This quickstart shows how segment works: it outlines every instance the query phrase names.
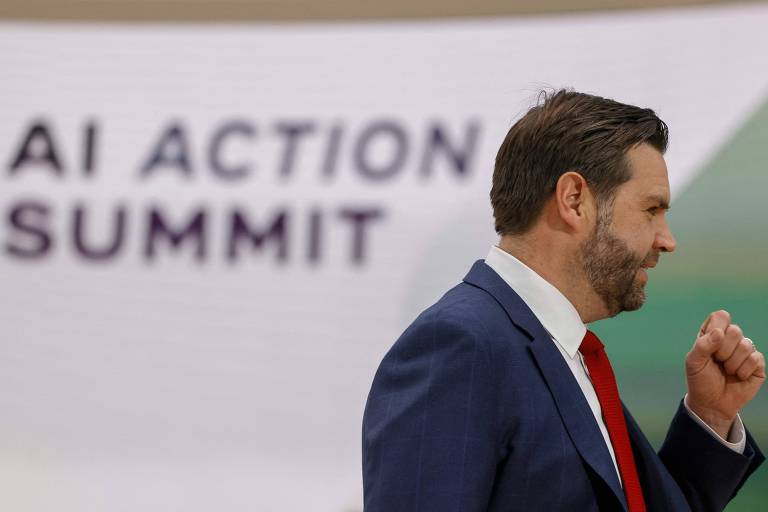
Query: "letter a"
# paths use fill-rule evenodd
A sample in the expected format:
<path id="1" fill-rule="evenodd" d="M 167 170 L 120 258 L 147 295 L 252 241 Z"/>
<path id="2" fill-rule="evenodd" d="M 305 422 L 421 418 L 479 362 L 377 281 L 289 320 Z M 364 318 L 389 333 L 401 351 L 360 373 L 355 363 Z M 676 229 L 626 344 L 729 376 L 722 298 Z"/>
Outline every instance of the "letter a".
<path id="1" fill-rule="evenodd" d="M 43 165 L 52 170 L 57 176 L 63 176 L 63 171 L 50 131 L 44 122 L 40 121 L 33 124 L 29 130 L 10 167 L 10 173 L 15 174 L 22 166 L 32 164 Z"/>
<path id="2" fill-rule="evenodd" d="M 180 124 L 174 123 L 162 135 L 147 161 L 142 167 L 141 172 L 142 177 L 146 177 L 157 167 L 167 166 L 176 168 L 184 172 L 186 175 L 191 176 L 192 170 L 190 163 L 188 146 L 185 132 Z"/>

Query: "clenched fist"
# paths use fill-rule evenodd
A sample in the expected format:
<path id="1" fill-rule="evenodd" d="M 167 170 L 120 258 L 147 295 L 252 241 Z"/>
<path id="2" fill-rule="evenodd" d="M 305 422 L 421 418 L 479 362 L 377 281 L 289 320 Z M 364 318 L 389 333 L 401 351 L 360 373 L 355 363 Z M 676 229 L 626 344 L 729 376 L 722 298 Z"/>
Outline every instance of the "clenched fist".
<path id="1" fill-rule="evenodd" d="M 739 410 L 754 397 L 766 378 L 764 357 L 744 335 L 738 325 L 731 323 L 731 318 L 728 312 L 722 310 L 710 314 L 702 325 L 697 338 L 691 350 L 686 357 L 685 363 L 688 391 L 687 406 L 722 437 L 726 438 Z"/>

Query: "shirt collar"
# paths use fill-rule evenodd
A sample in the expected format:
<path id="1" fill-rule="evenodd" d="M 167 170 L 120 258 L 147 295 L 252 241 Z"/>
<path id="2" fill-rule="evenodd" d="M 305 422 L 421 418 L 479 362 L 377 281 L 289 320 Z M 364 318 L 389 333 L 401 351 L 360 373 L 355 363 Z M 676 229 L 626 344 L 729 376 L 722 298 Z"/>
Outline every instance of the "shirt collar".
<path id="1" fill-rule="evenodd" d="M 531 310 L 554 340 L 571 358 L 575 357 L 579 347 L 586 333 L 586 328 L 573 304 L 553 285 L 512 255 L 502 250 L 496 246 L 492 246 L 485 261 L 521 298 Z"/>

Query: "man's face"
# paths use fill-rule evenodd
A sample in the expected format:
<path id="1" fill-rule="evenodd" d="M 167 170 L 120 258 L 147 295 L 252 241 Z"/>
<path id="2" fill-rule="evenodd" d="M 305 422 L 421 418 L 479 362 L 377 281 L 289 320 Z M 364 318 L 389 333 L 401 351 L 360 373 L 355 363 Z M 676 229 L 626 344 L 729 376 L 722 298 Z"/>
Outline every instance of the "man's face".
<path id="1" fill-rule="evenodd" d="M 661 252 L 672 252 L 676 244 L 665 219 L 665 213 L 669 207 L 670 193 L 666 166 L 661 154 L 651 146 L 643 144 L 627 151 L 627 158 L 633 177 L 617 189 L 612 204 L 602 204 L 599 208 L 594 230 L 581 247 L 582 263 L 588 282 L 603 302 L 611 317 L 623 311 L 639 310 L 645 300 L 644 287 L 648 279 L 646 268 L 655 266 Z"/>

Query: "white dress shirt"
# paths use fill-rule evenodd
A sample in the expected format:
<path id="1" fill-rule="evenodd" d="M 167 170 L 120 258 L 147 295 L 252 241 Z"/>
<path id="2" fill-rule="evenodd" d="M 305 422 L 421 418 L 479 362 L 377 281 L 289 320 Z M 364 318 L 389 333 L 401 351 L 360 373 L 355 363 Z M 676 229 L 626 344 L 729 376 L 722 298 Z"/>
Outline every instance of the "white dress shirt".
<path id="1" fill-rule="evenodd" d="M 583 393 L 591 409 L 613 461 L 620 483 L 621 479 L 611 441 L 603 419 L 600 405 L 581 354 L 578 350 L 587 329 L 574 306 L 557 288 L 513 256 L 493 245 L 485 261 L 521 298 L 531 310 L 547 331 L 566 362 Z M 690 410 L 684 400 L 686 410 L 693 419 L 725 445 L 739 453 L 743 453 L 746 439 L 742 422 L 738 416 L 728 436 L 728 440 L 723 439 L 694 413 Z"/>

